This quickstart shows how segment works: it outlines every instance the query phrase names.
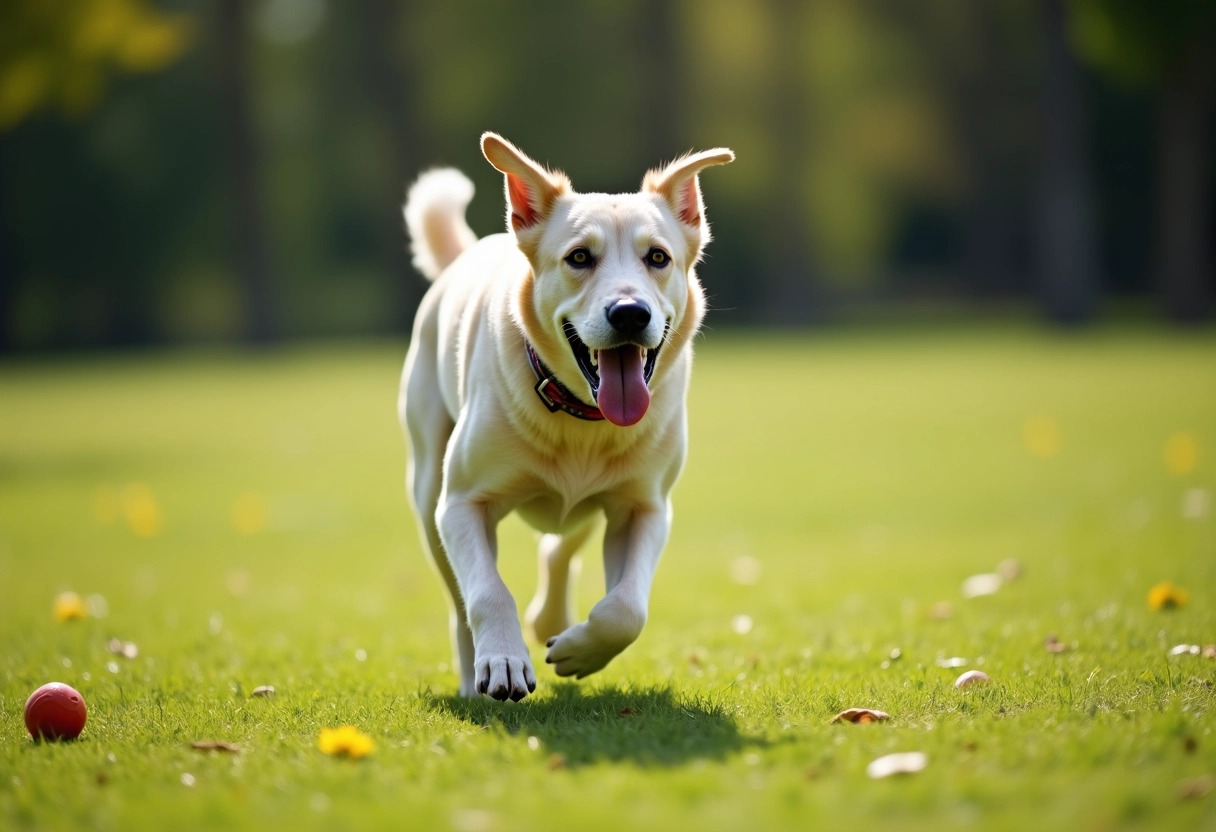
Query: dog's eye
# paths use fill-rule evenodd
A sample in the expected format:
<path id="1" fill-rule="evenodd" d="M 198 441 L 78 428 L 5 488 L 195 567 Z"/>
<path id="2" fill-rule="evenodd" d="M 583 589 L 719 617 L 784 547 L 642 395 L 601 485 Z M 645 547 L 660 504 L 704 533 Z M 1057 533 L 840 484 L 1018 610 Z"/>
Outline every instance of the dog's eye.
<path id="1" fill-rule="evenodd" d="M 572 267 L 576 269 L 582 269 L 591 267 L 594 261 L 589 251 L 585 248 L 580 247 L 573 250 L 566 256 L 565 261 Z"/>
<path id="2" fill-rule="evenodd" d="M 650 266 L 658 268 L 666 267 L 670 262 L 670 256 L 662 249 L 656 247 L 651 249 L 646 256 L 646 261 Z"/>

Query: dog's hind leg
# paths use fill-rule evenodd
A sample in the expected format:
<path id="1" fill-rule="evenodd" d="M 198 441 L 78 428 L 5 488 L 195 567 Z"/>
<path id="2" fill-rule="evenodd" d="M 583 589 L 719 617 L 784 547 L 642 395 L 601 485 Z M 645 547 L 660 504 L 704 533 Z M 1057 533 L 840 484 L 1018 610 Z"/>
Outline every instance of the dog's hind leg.
<path id="1" fill-rule="evenodd" d="M 594 523 L 590 521 L 564 535 L 544 534 L 539 543 L 537 592 L 525 612 L 525 623 L 531 635 L 541 644 L 569 628 L 574 619 L 574 587 L 577 583 L 579 562 L 575 555 L 589 537 Z"/>

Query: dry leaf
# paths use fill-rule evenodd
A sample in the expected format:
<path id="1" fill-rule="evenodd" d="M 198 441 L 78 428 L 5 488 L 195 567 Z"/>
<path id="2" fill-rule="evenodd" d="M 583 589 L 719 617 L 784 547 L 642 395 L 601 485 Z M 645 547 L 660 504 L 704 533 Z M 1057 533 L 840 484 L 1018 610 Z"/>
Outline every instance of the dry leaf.
<path id="1" fill-rule="evenodd" d="M 932 605 L 929 611 L 929 617 L 935 620 L 946 620 L 951 618 L 954 612 L 952 603 L 945 601 L 941 601 Z"/>
<path id="2" fill-rule="evenodd" d="M 630 706 L 628 706 L 623 708 L 618 712 L 618 716 L 630 716 L 638 714 L 638 710 Z"/>
<path id="3" fill-rule="evenodd" d="M 830 723 L 836 723 L 845 721 L 857 724 L 867 724 L 875 722 L 886 721 L 890 719 L 890 715 L 883 711 L 864 708 L 850 708 L 839 713 L 830 720 Z"/>
<path id="4" fill-rule="evenodd" d="M 555 752 L 548 757 L 547 764 L 548 771 L 556 771 L 565 769 L 567 766 L 567 762 L 566 758 L 563 754 Z"/>
<path id="5" fill-rule="evenodd" d="M 964 598 L 973 598 L 995 594 L 1001 588 L 1003 581 L 1001 575 L 994 573 L 984 573 L 971 576 L 964 580 L 960 590 Z"/>
<path id="6" fill-rule="evenodd" d="M 262 685 L 254 688 L 250 695 L 252 697 L 267 698 L 275 696 L 275 688 L 270 685 Z"/>
<path id="7" fill-rule="evenodd" d="M 1208 659 L 1216 658 L 1216 644 L 1208 644 L 1203 647 L 1201 654 L 1204 658 L 1210 658 Z"/>
<path id="8" fill-rule="evenodd" d="M 887 755 L 872 761 L 867 767 L 867 775 L 873 779 L 880 779 L 896 775 L 918 773 L 928 766 L 928 758 L 923 752 L 905 752 Z"/>
<path id="9" fill-rule="evenodd" d="M 1216 778 L 1212 774 L 1207 774 L 1181 781 L 1176 790 L 1176 794 L 1179 800 L 1199 799 L 1204 798 L 1216 788 Z"/>
<path id="10" fill-rule="evenodd" d="M 1006 583 L 1016 580 L 1021 577 L 1023 570 L 1022 564 L 1017 560 L 1012 558 L 1008 558 L 1001 561 L 996 568 L 996 572 L 1002 579 Z"/>
<path id="11" fill-rule="evenodd" d="M 1199 655 L 1201 651 L 1200 645 L 1194 644 L 1177 644 L 1168 651 L 1170 656 L 1187 654 L 1194 655 Z"/>
<path id="12" fill-rule="evenodd" d="M 963 688 L 975 685 L 985 684 L 991 681 L 989 676 L 982 671 L 976 670 L 972 670 L 964 673 L 955 680 L 955 688 Z"/>
<path id="13" fill-rule="evenodd" d="M 134 643 L 121 641 L 120 639 L 115 638 L 108 641 L 108 648 L 111 653 L 124 656 L 129 659 L 133 659 L 137 657 L 139 652 L 138 646 Z"/>
<path id="14" fill-rule="evenodd" d="M 1070 645 L 1060 641 L 1054 634 L 1047 636 L 1045 640 L 1045 648 L 1048 652 L 1057 654 L 1065 652 L 1070 649 Z"/>
<path id="15" fill-rule="evenodd" d="M 222 741 L 206 740 L 208 741 L 197 741 L 190 743 L 193 749 L 205 751 L 218 751 L 232 753 L 240 753 L 241 749 L 238 745 Z"/>

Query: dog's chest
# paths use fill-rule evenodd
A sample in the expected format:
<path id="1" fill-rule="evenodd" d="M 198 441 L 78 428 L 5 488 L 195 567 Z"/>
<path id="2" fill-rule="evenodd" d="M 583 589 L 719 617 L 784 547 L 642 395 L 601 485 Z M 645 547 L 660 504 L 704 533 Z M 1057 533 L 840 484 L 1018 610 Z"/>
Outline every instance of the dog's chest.
<path id="1" fill-rule="evenodd" d="M 610 501 L 621 499 L 638 473 L 623 457 L 606 457 L 594 454 L 570 454 L 547 459 L 533 471 L 528 488 L 524 489 L 516 509 L 523 519 L 541 531 L 560 531 L 579 524 Z"/>

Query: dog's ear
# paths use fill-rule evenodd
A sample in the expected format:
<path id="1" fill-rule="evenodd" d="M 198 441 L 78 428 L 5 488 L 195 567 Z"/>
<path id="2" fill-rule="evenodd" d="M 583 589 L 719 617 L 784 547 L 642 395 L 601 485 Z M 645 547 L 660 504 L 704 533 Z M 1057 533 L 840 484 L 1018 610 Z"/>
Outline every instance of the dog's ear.
<path id="1" fill-rule="evenodd" d="M 699 233 L 706 231 L 703 215 L 703 207 L 698 178 L 699 172 L 707 167 L 731 163 L 735 157 L 733 151 L 725 148 L 717 148 L 711 150 L 688 154 L 674 161 L 665 167 L 648 172 L 643 183 L 643 190 L 659 194 L 665 199 L 674 215 L 684 224 Z"/>
<path id="2" fill-rule="evenodd" d="M 558 196 L 570 191 L 570 182 L 563 173 L 548 171 L 505 139 L 491 131 L 482 134 L 481 145 L 483 153 L 492 166 L 504 174 L 509 229 L 518 233 L 536 225 L 547 216 Z"/>

